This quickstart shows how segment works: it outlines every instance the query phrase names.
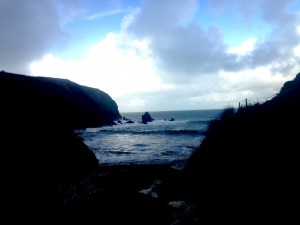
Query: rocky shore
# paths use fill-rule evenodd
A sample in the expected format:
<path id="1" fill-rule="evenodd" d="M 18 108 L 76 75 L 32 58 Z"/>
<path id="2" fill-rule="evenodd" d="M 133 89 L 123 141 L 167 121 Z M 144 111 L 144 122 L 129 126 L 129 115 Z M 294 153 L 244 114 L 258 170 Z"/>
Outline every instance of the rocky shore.
<path id="1" fill-rule="evenodd" d="M 101 220 L 101 224 L 170 224 L 175 221 L 175 212 L 178 206 L 172 206 L 172 201 L 177 201 L 176 191 L 173 193 L 168 190 L 176 190 L 173 186 L 173 182 L 178 182 L 181 172 L 166 165 L 124 165 L 120 166 L 111 166 L 99 167 L 99 170 L 72 183 L 66 184 L 61 189 L 61 199 L 57 208 L 59 215 L 71 219 L 86 217 L 88 214 L 88 220 L 92 220 L 97 219 Z M 172 188 L 170 188 L 172 182 Z"/>
<path id="2" fill-rule="evenodd" d="M 101 166 L 95 156 L 73 131 L 73 127 L 82 127 L 84 123 L 93 123 L 87 119 L 80 120 L 79 124 L 72 124 L 73 119 L 64 123 L 64 117 L 72 110 L 79 109 L 74 102 L 61 113 L 59 105 L 56 105 L 57 95 L 51 96 L 51 90 L 61 90 L 68 99 L 72 98 L 74 84 L 66 87 L 66 81 L 54 80 L 58 86 L 42 93 L 45 99 L 53 99 L 54 108 L 49 108 L 47 104 L 40 104 L 35 95 L 40 93 L 41 89 L 30 90 L 27 95 L 22 93 L 27 87 L 28 83 L 20 82 L 18 75 L 12 82 L 19 85 L 12 94 L 10 86 L 3 86 L 0 90 L 0 98 L 2 106 L 1 117 L 1 160 L 3 168 L 1 172 L 1 206 L 3 215 L 13 222 L 22 216 L 22 222 L 76 222 L 108 224 L 179 225 L 216 224 L 272 223 L 293 220 L 297 214 L 295 206 L 298 201 L 297 195 L 299 188 L 297 178 L 299 174 L 298 140 L 300 93 L 300 72 L 293 81 L 286 82 L 278 94 L 273 99 L 262 104 L 257 104 L 237 109 L 227 107 L 218 119 L 211 121 L 202 144 L 190 157 L 184 169 L 178 170 L 168 165 L 133 165 Z M 89 110 L 83 110 L 74 115 L 89 115 L 91 109 L 100 105 L 109 108 L 99 117 L 92 118 L 98 124 L 107 124 L 120 117 L 115 104 L 105 94 L 106 104 L 91 104 Z M 1 74 L 0 80 L 11 79 L 5 74 Z M 109 114 L 111 105 L 114 112 L 111 118 Z M 76 92 L 78 97 L 86 94 Z M 30 79 L 31 86 L 36 82 Z"/>

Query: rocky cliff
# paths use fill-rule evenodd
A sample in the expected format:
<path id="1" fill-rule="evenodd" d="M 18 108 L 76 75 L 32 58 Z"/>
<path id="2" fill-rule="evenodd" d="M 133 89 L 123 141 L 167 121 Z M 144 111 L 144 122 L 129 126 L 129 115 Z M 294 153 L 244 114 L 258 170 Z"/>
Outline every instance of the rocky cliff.
<path id="1" fill-rule="evenodd" d="M 65 79 L 61 79 L 41 77 L 35 77 L 13 74 L 12 73 L 0 72 L 0 98 L 2 115 L 10 116 L 14 115 L 15 119 L 23 121 L 25 119 L 35 120 L 40 119 L 41 123 L 48 123 L 68 126 L 71 128 L 77 128 L 94 127 L 109 124 L 113 121 L 120 118 L 118 107 L 114 100 L 106 93 L 97 89 L 80 85 Z"/>
<path id="2" fill-rule="evenodd" d="M 3 209 L 19 212 L 23 210 L 33 211 L 40 210 L 46 211 L 55 208 L 64 202 L 61 191 L 63 186 L 74 180 L 98 170 L 98 159 L 74 132 L 74 129 L 99 126 L 110 124 L 115 120 L 120 118 L 117 105 L 108 94 L 96 89 L 79 85 L 68 80 L 27 76 L 8 73 L 1 71 L 0 76 L 0 138 L 1 172 L 1 182 L 2 186 L 1 197 L 1 205 Z"/>
<path id="3" fill-rule="evenodd" d="M 218 120 L 211 121 L 206 137 L 199 148 L 190 158 L 187 167 L 185 168 L 187 193 L 198 207 L 200 224 L 213 224 L 220 223 L 242 224 L 251 222 L 264 221 L 270 222 L 287 221 L 295 216 L 294 204 L 298 201 L 296 197 L 299 186 L 295 178 L 299 176 L 299 141 L 298 131 L 300 123 L 300 72 L 293 80 L 285 83 L 278 94 L 274 98 L 267 102 L 237 109 L 226 108 Z"/>

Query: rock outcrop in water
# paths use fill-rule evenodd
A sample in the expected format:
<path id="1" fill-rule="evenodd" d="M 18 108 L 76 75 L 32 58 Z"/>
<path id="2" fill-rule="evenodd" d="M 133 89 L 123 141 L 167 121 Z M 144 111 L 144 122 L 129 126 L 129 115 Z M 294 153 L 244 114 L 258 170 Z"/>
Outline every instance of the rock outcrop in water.
<path id="1" fill-rule="evenodd" d="M 151 116 L 149 112 L 145 112 L 142 116 L 142 122 L 143 124 L 147 124 L 148 122 L 152 122 L 154 120 Z"/>

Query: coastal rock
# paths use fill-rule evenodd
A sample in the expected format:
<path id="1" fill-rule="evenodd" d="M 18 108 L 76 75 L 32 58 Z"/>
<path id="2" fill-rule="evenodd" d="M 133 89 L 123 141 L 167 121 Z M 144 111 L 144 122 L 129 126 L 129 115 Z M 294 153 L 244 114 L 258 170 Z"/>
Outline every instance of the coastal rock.
<path id="1" fill-rule="evenodd" d="M 3 72 L 0 72 L 0 91 L 1 113 L 25 119 L 35 120 L 40 117 L 43 118 L 40 122 L 49 121 L 58 125 L 63 124 L 73 129 L 78 129 L 88 127 L 94 127 L 111 124 L 112 122 L 121 118 L 117 105 L 113 99 L 106 93 L 97 89 L 80 85 L 65 79 L 61 79 L 46 77 L 35 77 Z"/>
<path id="2" fill-rule="evenodd" d="M 147 124 L 148 122 L 152 122 L 154 120 L 149 113 L 150 112 L 145 112 L 142 116 L 142 122 L 143 124 Z"/>
<path id="3" fill-rule="evenodd" d="M 75 133 L 74 129 L 99 126 L 109 124 L 120 117 L 116 103 L 105 93 L 99 90 L 79 85 L 71 81 L 60 79 L 36 77 L 0 72 L 0 102 L 1 106 L 0 117 L 0 143 L 2 167 L 1 179 L 2 187 L 2 203 L 5 209 L 17 212 L 25 209 L 29 211 L 52 209 L 64 204 L 64 195 L 61 191 L 63 186 L 88 174 L 95 172 L 99 168 L 98 160 L 92 152 Z"/>

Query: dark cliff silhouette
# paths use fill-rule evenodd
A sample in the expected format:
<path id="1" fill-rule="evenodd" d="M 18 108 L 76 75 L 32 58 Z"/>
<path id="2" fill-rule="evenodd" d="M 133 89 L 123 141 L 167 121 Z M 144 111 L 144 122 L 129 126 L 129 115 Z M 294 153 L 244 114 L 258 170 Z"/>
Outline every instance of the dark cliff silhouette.
<path id="1" fill-rule="evenodd" d="M 295 218 L 296 214 L 295 204 L 300 200 L 296 197 L 299 189 L 297 178 L 299 174 L 299 150 L 300 100 L 300 72 L 293 80 L 285 83 L 278 94 L 272 99 L 263 103 L 237 109 L 229 108 L 224 110 L 219 119 L 211 121 L 205 138 L 198 149 L 191 156 L 185 169 L 185 183 L 186 193 L 198 209 L 198 224 L 214 224 L 219 223 L 242 224 L 260 221 L 269 222 L 282 221 L 287 222 Z"/>
<path id="2" fill-rule="evenodd" d="M 61 79 L 46 77 L 36 77 L 20 75 L 10 73 L 0 72 L 0 91 L 1 113 L 9 116 L 14 115 L 16 119 L 23 120 L 27 117 L 33 120 L 40 117 L 42 123 L 55 123 L 61 125 L 68 126 L 73 129 L 78 128 L 94 127 L 109 124 L 114 120 L 121 118 L 117 105 L 113 99 L 106 93 L 97 89 L 80 85 L 65 79 Z"/>
<path id="3" fill-rule="evenodd" d="M 73 180 L 86 175 L 98 169 L 98 159 L 74 132 L 74 129 L 107 125 L 120 118 L 117 105 L 108 94 L 96 89 L 79 85 L 68 80 L 27 76 L 8 73 L 1 71 L 0 76 L 0 138 L 1 172 L 1 208 L 6 210 L 11 209 L 11 211 L 26 210 L 33 215 L 38 210 L 46 212 L 50 209 L 57 209 L 63 202 L 62 186 Z"/>

